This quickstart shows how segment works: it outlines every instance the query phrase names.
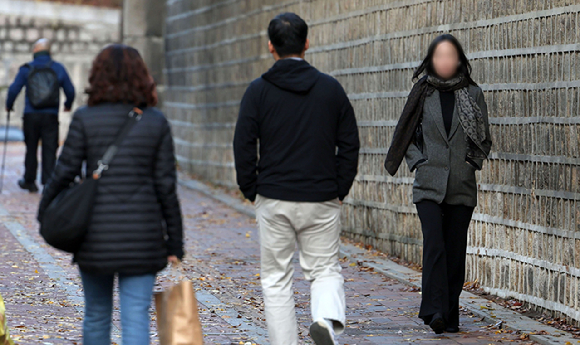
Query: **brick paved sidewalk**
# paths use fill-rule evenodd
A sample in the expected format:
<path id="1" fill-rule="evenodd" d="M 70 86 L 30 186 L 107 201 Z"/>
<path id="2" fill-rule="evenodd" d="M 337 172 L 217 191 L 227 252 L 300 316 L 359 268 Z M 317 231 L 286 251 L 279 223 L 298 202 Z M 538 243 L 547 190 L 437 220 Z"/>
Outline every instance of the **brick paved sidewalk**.
<path id="1" fill-rule="evenodd" d="M 34 218 L 39 197 L 21 192 L 15 185 L 21 173 L 23 150 L 21 144 L 10 145 L 5 190 L 0 197 L 0 292 L 6 300 L 9 324 L 18 344 L 81 344 L 82 293 L 76 268 L 71 265 L 69 256 L 47 247 L 39 236 Z M 248 343 L 267 344 L 259 275 L 259 247 L 255 221 L 208 197 L 185 188 L 180 189 L 186 228 L 186 248 L 188 255 L 185 261 L 186 275 L 196 284 L 206 344 L 243 344 Z M 359 345 L 368 344 L 495 344 L 506 342 L 533 344 L 528 341 L 520 341 L 518 335 L 506 333 L 490 328 L 488 324 L 466 312 L 462 314 L 461 321 L 464 332 L 454 335 L 435 336 L 417 318 L 420 293 L 409 287 L 366 268 L 344 262 L 348 311 L 348 326 L 345 334 L 340 339 L 341 344 Z M 310 344 L 307 328 L 310 322 L 307 295 L 309 288 L 298 267 L 296 274 L 296 303 L 301 335 L 304 344 Z M 158 279 L 158 289 L 171 284 L 176 278 L 164 271 Z M 156 332 L 152 316 L 152 335 L 156 343 Z M 115 315 L 116 332 L 118 336 L 118 315 Z"/>

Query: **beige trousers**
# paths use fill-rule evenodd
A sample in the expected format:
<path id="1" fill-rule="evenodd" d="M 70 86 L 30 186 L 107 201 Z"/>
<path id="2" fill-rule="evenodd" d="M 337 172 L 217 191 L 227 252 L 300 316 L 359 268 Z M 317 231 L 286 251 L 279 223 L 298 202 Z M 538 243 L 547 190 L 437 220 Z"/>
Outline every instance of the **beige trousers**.
<path id="1" fill-rule="evenodd" d="M 311 312 L 313 321 L 324 319 L 334 320 L 336 334 L 344 332 L 345 318 L 345 307 L 344 282 L 339 261 L 340 225 L 340 213 L 341 207 L 338 199 L 326 202 L 315 203 L 309 202 L 292 202 L 270 199 L 258 195 L 256 202 L 256 216 L 260 232 L 261 250 L 261 280 L 265 304 L 265 309 L 270 341 L 271 345 L 298 345 L 298 332 L 295 311 L 294 293 L 292 286 L 294 269 L 292 260 L 298 243 L 300 264 L 307 280 L 311 282 Z"/>

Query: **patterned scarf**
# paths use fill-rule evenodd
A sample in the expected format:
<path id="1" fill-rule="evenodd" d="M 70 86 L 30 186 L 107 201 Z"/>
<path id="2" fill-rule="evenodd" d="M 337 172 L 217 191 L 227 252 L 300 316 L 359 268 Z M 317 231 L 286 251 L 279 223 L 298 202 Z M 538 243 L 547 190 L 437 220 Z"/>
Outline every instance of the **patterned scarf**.
<path id="1" fill-rule="evenodd" d="M 417 133 L 422 133 L 416 129 L 421 126 L 423 109 L 425 98 L 433 93 L 435 89 L 443 92 L 454 91 L 460 122 L 465 133 L 465 138 L 467 146 L 467 157 L 471 159 L 488 158 L 481 144 L 486 138 L 485 125 L 481 110 L 468 91 L 469 81 L 461 75 L 450 80 L 444 81 L 432 76 L 424 76 L 414 85 L 395 130 L 394 136 L 385 161 L 385 167 L 390 175 L 395 175 L 404 157 L 409 146 L 414 139 L 422 142 L 422 138 L 415 138 Z"/>

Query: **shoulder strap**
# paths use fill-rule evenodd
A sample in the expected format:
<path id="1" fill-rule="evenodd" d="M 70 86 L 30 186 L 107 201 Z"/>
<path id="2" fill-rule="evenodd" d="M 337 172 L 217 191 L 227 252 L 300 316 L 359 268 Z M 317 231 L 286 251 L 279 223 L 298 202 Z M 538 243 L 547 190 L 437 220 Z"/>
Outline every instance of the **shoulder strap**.
<path id="1" fill-rule="evenodd" d="M 117 153 L 120 146 L 129 132 L 138 121 L 140 121 L 143 114 L 142 110 L 136 107 L 128 113 L 128 117 L 117 135 L 115 140 L 111 146 L 109 146 L 102 158 L 98 163 L 99 165 L 97 169 L 93 173 L 93 179 L 97 180 L 102 176 L 103 171 L 108 170 L 110 163 Z"/>

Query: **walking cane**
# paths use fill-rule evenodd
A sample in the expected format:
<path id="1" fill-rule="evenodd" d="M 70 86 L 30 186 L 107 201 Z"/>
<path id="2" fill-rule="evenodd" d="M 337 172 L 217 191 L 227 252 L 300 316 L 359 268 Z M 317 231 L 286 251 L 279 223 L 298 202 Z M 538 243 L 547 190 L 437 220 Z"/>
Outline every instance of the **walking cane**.
<path id="1" fill-rule="evenodd" d="M 3 186 L 5 171 L 5 167 L 7 151 L 8 138 L 10 119 L 10 111 L 7 111 L 7 119 L 5 127 L 4 147 L 3 154 L 2 164 L 1 168 L 0 185 L 0 194 L 1 194 L 3 190 Z"/>

